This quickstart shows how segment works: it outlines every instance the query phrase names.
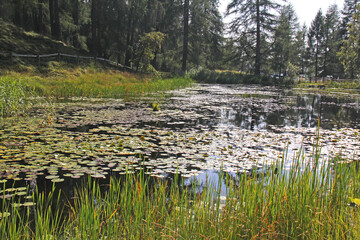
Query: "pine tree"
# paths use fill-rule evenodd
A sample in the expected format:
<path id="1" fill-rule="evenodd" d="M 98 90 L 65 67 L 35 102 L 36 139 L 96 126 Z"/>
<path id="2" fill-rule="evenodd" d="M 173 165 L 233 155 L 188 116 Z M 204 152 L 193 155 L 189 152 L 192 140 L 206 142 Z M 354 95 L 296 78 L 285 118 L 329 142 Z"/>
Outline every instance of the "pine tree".
<path id="1" fill-rule="evenodd" d="M 190 13 L 189 34 L 189 63 L 194 67 L 203 66 L 207 68 L 216 68 L 216 63 L 221 55 L 222 36 L 223 28 L 222 18 L 218 10 L 218 0 L 199 0 L 197 1 L 192 1 L 190 5 Z"/>
<path id="2" fill-rule="evenodd" d="M 319 76 L 322 69 L 321 63 L 322 51 L 322 46 L 324 38 L 324 18 L 321 9 L 320 9 L 311 24 L 308 35 L 308 43 L 310 51 L 311 57 L 311 61 L 314 65 L 315 67 L 314 71 L 315 77 L 315 82 Z"/>
<path id="3" fill-rule="evenodd" d="M 183 35 L 183 50 L 182 67 L 182 72 L 186 72 L 187 65 L 188 49 L 189 28 L 189 0 L 184 0 L 184 8 L 183 6 L 184 12 L 184 17 L 183 30 L 184 28 Z"/>
<path id="4" fill-rule="evenodd" d="M 333 76 L 337 76 L 341 75 L 342 67 L 338 57 L 337 56 L 337 52 L 340 51 L 341 42 L 340 31 L 340 24 L 341 26 L 340 18 L 340 14 L 337 5 L 333 5 L 329 7 L 329 8 L 325 16 L 324 29 L 323 52 L 323 71 L 322 76 L 332 75 Z"/>
<path id="5" fill-rule="evenodd" d="M 287 67 L 290 63 L 294 65 L 299 64 L 298 54 L 296 46 L 296 36 L 299 26 L 298 22 L 297 17 L 293 8 L 290 4 L 281 8 L 279 17 L 275 29 L 273 46 L 272 68 L 276 73 L 286 76 L 287 74 Z"/>
<path id="6" fill-rule="evenodd" d="M 356 7 L 356 12 L 354 13 L 352 23 L 348 26 L 349 35 L 348 39 L 344 40 L 341 50 L 338 54 L 342 64 L 343 64 L 345 71 L 350 78 L 353 79 L 356 77 L 359 77 L 360 71 L 360 4 Z"/>
<path id="7" fill-rule="evenodd" d="M 268 34 L 272 32 L 275 21 L 275 17 L 274 12 L 281 6 L 274 1 L 270 0 L 232 0 L 227 8 L 227 15 L 234 15 L 234 20 L 230 24 L 230 30 L 240 38 L 244 34 L 249 35 L 245 37 L 249 39 L 251 35 L 255 35 L 255 45 L 253 48 L 255 49 L 254 58 L 254 73 L 259 76 L 262 70 L 263 61 L 266 56 L 265 52 L 269 50 L 266 47 L 267 44 L 266 41 L 268 38 Z"/>

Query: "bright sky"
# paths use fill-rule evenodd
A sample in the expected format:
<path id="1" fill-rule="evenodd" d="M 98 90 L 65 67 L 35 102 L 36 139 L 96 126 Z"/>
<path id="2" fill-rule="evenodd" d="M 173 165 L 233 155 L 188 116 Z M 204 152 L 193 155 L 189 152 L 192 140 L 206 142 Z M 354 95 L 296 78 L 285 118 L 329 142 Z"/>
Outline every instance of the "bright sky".
<path id="1" fill-rule="evenodd" d="M 344 0 L 289 0 L 287 1 L 293 5 L 298 17 L 300 25 L 301 24 L 306 23 L 307 26 L 309 26 L 314 18 L 315 18 L 316 14 L 321 7 L 323 14 L 325 14 L 329 6 L 334 4 L 335 2 L 338 6 L 340 11 L 343 7 Z M 232 0 L 220 0 L 220 8 L 222 13 L 224 13 L 227 6 L 227 4 Z"/>

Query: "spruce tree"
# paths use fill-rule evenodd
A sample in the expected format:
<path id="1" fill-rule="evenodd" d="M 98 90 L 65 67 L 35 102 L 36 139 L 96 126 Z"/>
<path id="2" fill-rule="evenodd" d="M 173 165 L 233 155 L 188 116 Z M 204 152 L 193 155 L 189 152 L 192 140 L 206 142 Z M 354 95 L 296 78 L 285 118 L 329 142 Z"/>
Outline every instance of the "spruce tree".
<path id="1" fill-rule="evenodd" d="M 244 37 L 248 39 L 253 35 L 255 35 L 255 46 L 253 46 L 254 52 L 254 71 L 253 71 L 256 75 L 260 75 L 265 56 L 266 56 L 265 52 L 269 50 L 266 47 L 268 38 L 273 29 L 275 21 L 275 16 L 276 10 L 278 10 L 280 6 L 277 2 L 270 0 L 232 0 L 227 7 L 227 15 L 232 15 L 233 19 L 230 24 L 230 31 L 238 37 L 244 38 L 243 34 L 244 35 L 248 35 Z"/>
<path id="2" fill-rule="evenodd" d="M 315 69 L 314 70 L 315 77 L 315 81 L 317 81 L 323 66 L 321 64 L 322 50 L 323 50 L 322 46 L 324 38 L 324 17 L 322 13 L 321 9 L 320 9 L 311 24 L 308 35 L 308 43 L 310 51 L 311 57 L 311 61 L 314 65 Z"/>

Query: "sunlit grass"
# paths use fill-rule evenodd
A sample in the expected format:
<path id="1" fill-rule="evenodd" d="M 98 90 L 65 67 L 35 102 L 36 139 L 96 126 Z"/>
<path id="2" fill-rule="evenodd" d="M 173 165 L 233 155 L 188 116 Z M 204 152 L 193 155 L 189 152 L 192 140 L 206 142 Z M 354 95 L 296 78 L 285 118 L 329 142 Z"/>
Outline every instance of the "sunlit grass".
<path id="1" fill-rule="evenodd" d="M 31 104 L 29 100 L 31 96 L 31 92 L 28 88 L 23 79 L 4 76 L 0 78 L 0 117 L 4 118 L 4 117 L 21 115 L 26 113 Z"/>
<path id="2" fill-rule="evenodd" d="M 309 88 L 309 89 L 313 88 L 317 90 L 320 90 L 324 92 L 328 91 L 332 91 L 335 89 L 338 91 L 344 91 L 359 90 L 360 88 L 360 81 L 358 80 L 341 80 L 339 81 L 333 80 L 329 81 L 307 82 L 300 82 L 296 84 L 296 87 L 303 88 Z"/>
<path id="3" fill-rule="evenodd" d="M 121 179 L 111 179 L 107 188 L 91 180 L 82 187 L 75 191 L 74 200 L 69 200 L 70 212 L 66 214 L 63 222 L 59 222 L 61 210 L 52 211 L 49 202 L 38 193 L 38 202 L 33 211 L 28 211 L 21 215 L 17 209 L 8 210 L 12 215 L 0 219 L 0 235 L 11 240 L 21 235 L 27 239 L 51 235 L 52 239 L 174 239 L 322 239 L 357 239 L 360 233 L 359 208 L 351 201 L 360 197 L 360 178 L 356 163 L 337 163 L 336 159 L 329 164 L 319 165 L 318 153 L 311 159 L 299 157 L 295 159 L 290 169 L 286 169 L 281 160 L 265 173 L 250 176 L 246 174 L 239 175 L 236 179 L 219 175 L 219 182 L 225 178 L 227 189 L 222 189 L 209 183 L 205 185 L 202 192 L 185 185 L 176 178 L 171 182 L 150 178 L 142 172 L 134 175 L 130 174 Z M 30 229 L 31 214 L 35 215 L 35 231 Z M 48 199 L 58 204 L 57 198 L 50 194 Z M 226 199 L 220 195 L 226 195 Z"/>
<path id="4" fill-rule="evenodd" d="M 33 69 L 25 68 L 21 73 L 9 72 L 9 78 L 16 79 L 21 77 L 26 81 L 27 85 L 35 91 L 35 94 L 42 96 L 65 97 L 92 97 L 115 98 L 134 98 L 156 92 L 176 89 L 186 87 L 192 85 L 192 80 L 189 78 L 178 77 L 166 79 L 156 78 L 153 75 L 145 74 L 124 72 L 111 69 L 104 69 L 100 67 L 93 66 L 77 67 L 72 67 L 54 64 L 44 69 Z"/>
<path id="5" fill-rule="evenodd" d="M 34 96 L 40 96 L 56 98 L 83 97 L 114 98 L 130 99 L 132 100 L 155 93 L 182 88 L 190 86 L 193 82 L 189 77 L 175 77 L 166 79 L 160 78 L 156 78 L 152 75 L 146 74 L 125 72 L 107 68 L 92 65 L 74 67 L 54 62 L 46 66 L 37 68 L 30 65 L 18 66 L 12 70 L 7 71 L 6 75 L 0 76 L 0 117 L 14 116 L 26 113 L 30 105 L 29 97 Z"/>

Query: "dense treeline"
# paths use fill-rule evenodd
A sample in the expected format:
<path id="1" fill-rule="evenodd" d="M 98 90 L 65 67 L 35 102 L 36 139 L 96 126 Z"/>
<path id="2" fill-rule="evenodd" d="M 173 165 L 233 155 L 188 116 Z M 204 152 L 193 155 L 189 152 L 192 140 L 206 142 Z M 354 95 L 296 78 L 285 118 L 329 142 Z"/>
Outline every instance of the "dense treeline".
<path id="1" fill-rule="evenodd" d="M 152 53 L 146 59 L 155 69 L 174 72 L 187 70 L 200 67 L 210 69 L 230 69 L 257 75 L 294 76 L 300 74 L 315 79 L 326 76 L 355 78 L 360 73 L 359 42 L 360 37 L 358 0 L 346 0 L 342 11 L 334 4 L 324 13 L 320 10 L 309 27 L 300 25 L 293 7 L 281 1 L 271 0 L 232 0 L 227 7 L 227 14 L 231 21 L 226 28 L 220 13 L 218 0 L 62 0 L 0 0 L 0 17 L 29 31 L 34 31 L 65 42 L 70 45 L 90 52 L 95 56 L 109 58 L 123 64 L 138 68 L 146 50 L 144 46 L 153 46 Z"/>
<path id="2" fill-rule="evenodd" d="M 290 76 L 300 74 L 315 80 L 321 77 L 331 76 L 337 78 L 355 78 L 360 72 L 360 47 L 359 6 L 360 0 L 345 0 L 343 11 L 336 5 L 331 5 L 324 15 L 321 8 L 309 27 L 300 25 L 292 5 L 280 5 L 280 1 L 268 0 L 255 0 L 251 1 L 239 0 L 232 0 L 227 9 L 227 15 L 231 15 L 230 32 L 231 36 L 226 43 L 227 61 L 233 68 L 239 67 L 240 71 L 247 72 L 273 74 L 279 76 Z"/>
<path id="3" fill-rule="evenodd" d="M 155 68 L 165 71 L 178 71 L 182 68 L 187 69 L 199 66 L 214 68 L 220 63 L 223 26 L 221 15 L 218 11 L 218 0 L 206 0 L 188 1 L 187 11 L 184 11 L 184 2 L 179 0 L 43 0 L 0 0 L 0 16 L 4 19 L 13 23 L 29 31 L 34 31 L 49 36 L 54 39 L 63 41 L 76 47 L 89 51 L 94 55 L 112 59 L 129 66 L 134 66 L 138 62 L 137 58 L 142 55 L 140 43 L 147 33 L 160 32 L 166 35 L 161 48 L 158 48 L 153 57 L 152 64 Z M 187 25 L 187 34 L 185 40 L 183 32 L 184 25 Z M 188 19 L 187 24 L 184 23 L 184 12 L 188 13 Z M 183 50 L 184 40 L 188 42 L 187 48 Z M 187 57 L 182 67 L 182 55 Z M 149 36 L 159 36 L 153 34 Z"/>

